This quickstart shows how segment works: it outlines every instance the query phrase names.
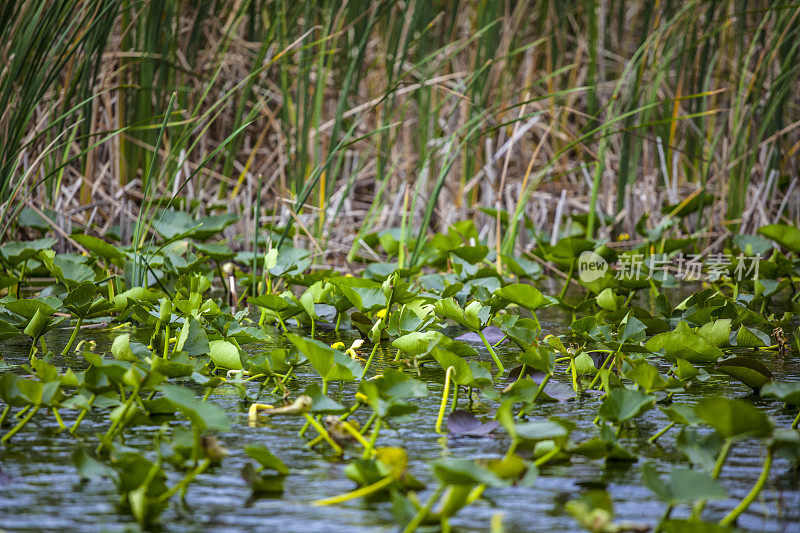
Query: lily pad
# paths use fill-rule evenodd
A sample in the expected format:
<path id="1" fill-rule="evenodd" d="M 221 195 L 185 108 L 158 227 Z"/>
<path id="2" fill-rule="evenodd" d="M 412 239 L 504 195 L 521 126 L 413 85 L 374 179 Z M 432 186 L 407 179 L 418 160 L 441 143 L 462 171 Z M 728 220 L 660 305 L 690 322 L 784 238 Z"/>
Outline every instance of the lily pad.
<path id="1" fill-rule="evenodd" d="M 747 437 L 762 437 L 770 434 L 772 430 L 772 425 L 766 414 L 745 400 L 736 400 L 719 397 L 703 398 L 695 407 L 695 412 L 704 422 L 718 431 L 724 438 L 731 439 Z"/>
<path id="2" fill-rule="evenodd" d="M 705 338 L 691 331 L 672 331 L 655 335 L 644 344 L 646 348 L 654 352 L 664 349 L 665 359 L 674 362 L 678 357 L 693 363 L 715 362 L 725 355 L 722 350 L 708 342 Z"/>
<path id="3" fill-rule="evenodd" d="M 646 463 L 642 468 L 644 482 L 661 500 L 671 505 L 691 503 L 698 500 L 723 499 L 727 497 L 727 493 L 718 482 L 705 472 L 678 467 L 671 470 L 666 480 L 661 478 L 651 463 Z"/>
<path id="4" fill-rule="evenodd" d="M 769 369 L 762 363 L 756 359 L 751 357 L 735 357 L 721 361 L 717 366 L 716 369 L 737 379 L 746 385 L 757 391 L 768 382 L 773 379 L 773 375 Z"/>
<path id="5" fill-rule="evenodd" d="M 500 423 L 495 420 L 486 422 L 482 422 L 474 415 L 468 411 L 460 410 L 456 410 L 447 417 L 446 423 L 449 431 L 453 434 L 472 436 L 479 437 L 487 435 L 499 427 Z"/>
<path id="6" fill-rule="evenodd" d="M 239 348 L 231 342 L 223 340 L 215 340 L 208 343 L 209 347 L 209 354 L 212 361 L 215 365 L 221 368 L 233 370 L 243 370 L 242 361 Z"/>
<path id="7" fill-rule="evenodd" d="M 637 416 L 649 409 L 654 405 L 656 399 L 655 397 L 636 390 L 632 390 L 624 388 L 615 388 L 609 392 L 600 407 L 598 413 L 601 417 L 614 423 L 619 424 Z"/>

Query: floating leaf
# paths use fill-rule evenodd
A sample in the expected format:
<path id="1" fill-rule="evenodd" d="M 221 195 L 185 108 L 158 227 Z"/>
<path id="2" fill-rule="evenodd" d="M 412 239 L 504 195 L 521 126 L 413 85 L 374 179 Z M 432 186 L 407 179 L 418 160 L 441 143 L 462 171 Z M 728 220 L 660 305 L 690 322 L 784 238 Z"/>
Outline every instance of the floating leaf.
<path id="1" fill-rule="evenodd" d="M 692 406 L 678 403 L 674 403 L 668 407 L 659 407 L 660 410 L 669 418 L 671 422 L 682 425 L 697 425 L 702 423 L 702 419 L 699 418 L 695 412 Z"/>
<path id="2" fill-rule="evenodd" d="M 174 385 L 162 385 L 158 388 L 168 400 L 172 402 L 179 411 L 191 421 L 193 425 L 201 431 L 212 430 L 225 431 L 230 428 L 230 422 L 227 415 L 222 409 L 211 403 L 197 398 L 192 390 L 182 387 Z"/>
<path id="3" fill-rule="evenodd" d="M 796 227 L 784 224 L 774 224 L 760 227 L 756 232 L 776 242 L 785 248 L 796 253 L 800 253 L 800 230 Z"/>
<path id="4" fill-rule="evenodd" d="M 381 284 L 368 279 L 345 276 L 332 278 L 328 281 L 334 285 L 341 291 L 350 303 L 363 313 L 386 307 L 387 303 L 386 297 L 382 291 Z"/>
<path id="5" fill-rule="evenodd" d="M 243 447 L 246 454 L 257 462 L 264 469 L 274 470 L 279 473 L 284 475 L 288 475 L 289 471 L 283 461 L 274 455 L 263 445 L 250 444 Z"/>
<path id="6" fill-rule="evenodd" d="M 768 397 L 774 397 L 794 406 L 800 406 L 800 382 L 790 382 L 774 381 L 774 380 L 767 383 L 761 387 L 760 392 L 761 396 Z"/>
<path id="7" fill-rule="evenodd" d="M 285 335 L 299 351 L 306 356 L 322 378 L 327 381 L 352 381 L 364 371 L 361 365 L 343 353 L 318 340 L 301 337 L 291 333 Z"/>
<path id="8" fill-rule="evenodd" d="M 609 391 L 599 409 L 598 413 L 601 417 L 614 423 L 619 424 L 637 416 L 652 407 L 655 402 L 655 397 L 640 391 L 623 388 L 616 388 Z"/>
<path id="9" fill-rule="evenodd" d="M 552 297 L 544 295 L 536 288 L 527 284 L 519 283 L 517 284 L 511 284 L 494 291 L 494 294 L 508 301 L 526 309 L 533 311 L 556 304 L 557 300 Z"/>
<path id="10" fill-rule="evenodd" d="M 697 334 L 702 337 L 712 345 L 718 347 L 728 346 L 731 329 L 732 319 L 719 319 L 712 322 L 708 322 L 699 328 L 697 330 Z"/>
<path id="11" fill-rule="evenodd" d="M 446 458 L 434 461 L 431 465 L 434 473 L 444 485 L 471 485 L 484 484 L 490 486 L 503 486 L 508 484 L 488 469 L 484 468 L 474 461 L 469 459 Z"/>
<path id="12" fill-rule="evenodd" d="M 732 343 L 734 346 L 741 347 L 761 347 L 768 346 L 771 341 L 769 335 L 757 329 L 747 327 L 742 325 L 736 333 Z"/>
<path id="13" fill-rule="evenodd" d="M 741 400 L 735 400 L 719 397 L 703 398 L 695 407 L 695 411 L 702 420 L 715 429 L 726 439 L 740 438 L 749 436 L 760 437 L 768 435 L 772 429 L 772 425 L 767 415 L 747 401 Z"/>
<path id="14" fill-rule="evenodd" d="M 239 348 L 231 342 L 223 340 L 214 340 L 209 343 L 209 354 L 212 361 L 215 365 L 221 368 L 235 370 L 243 370 L 242 361 Z"/>
<path id="15" fill-rule="evenodd" d="M 455 410 L 447 418 L 446 423 L 450 433 L 461 435 L 476 436 L 486 436 L 497 428 L 500 424 L 495 419 L 487 422 L 482 422 L 470 412 L 462 410 Z"/>
<path id="16" fill-rule="evenodd" d="M 717 370 L 725 373 L 737 379 L 746 385 L 757 391 L 774 377 L 771 371 L 761 362 L 751 357 L 734 357 L 722 361 L 716 366 Z"/>
<path id="17" fill-rule="evenodd" d="M 725 355 L 721 350 L 696 333 L 689 331 L 673 331 L 659 334 L 654 336 L 645 343 L 646 348 L 654 352 L 664 350 L 666 360 L 675 361 L 678 357 L 693 363 L 714 362 Z"/>
<path id="18" fill-rule="evenodd" d="M 723 499 L 727 497 L 727 493 L 718 482 L 705 472 L 676 467 L 671 469 L 667 480 L 662 479 L 658 474 L 654 466 L 650 463 L 646 463 L 642 468 L 643 479 L 646 485 L 663 501 L 671 505 L 691 503 L 698 500 Z"/>

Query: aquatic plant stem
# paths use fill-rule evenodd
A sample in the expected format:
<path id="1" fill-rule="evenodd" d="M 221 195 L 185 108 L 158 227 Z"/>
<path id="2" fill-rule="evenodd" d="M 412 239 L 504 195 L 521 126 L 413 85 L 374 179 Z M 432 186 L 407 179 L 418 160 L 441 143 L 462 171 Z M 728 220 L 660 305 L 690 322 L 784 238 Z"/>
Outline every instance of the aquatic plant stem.
<path id="1" fill-rule="evenodd" d="M 711 473 L 711 476 L 714 480 L 718 478 L 731 447 L 732 443 L 732 439 L 724 439 L 721 449 L 714 467 Z M 696 502 L 693 507 L 691 517 L 692 520 L 699 520 L 703 509 L 707 500 L 701 499 Z"/>
<path id="2" fill-rule="evenodd" d="M 210 459 L 207 458 L 202 461 L 179 482 L 174 486 L 159 496 L 158 501 L 162 502 L 167 500 L 179 491 L 185 490 L 194 479 L 196 477 L 205 471 L 211 463 Z"/>
<path id="3" fill-rule="evenodd" d="M 606 358 L 603 362 L 589 385 L 588 389 L 593 389 L 597 381 L 600 377 L 602 372 L 607 366 L 611 366 L 618 352 L 618 351 L 611 356 Z"/>
<path id="4" fill-rule="evenodd" d="M 111 441 L 116 433 L 117 429 L 127 415 L 128 411 L 133 403 L 138 394 L 139 389 L 139 385 L 138 383 L 127 399 L 121 412 L 119 418 L 116 419 L 109 428 L 106 433 L 101 439 L 95 452 L 98 454 L 102 451 L 106 444 Z"/>
<path id="5" fill-rule="evenodd" d="M 792 423 L 791 426 L 792 429 L 797 429 L 800 424 L 800 413 L 798 413 L 798 414 Z"/>
<path id="6" fill-rule="evenodd" d="M 499 359 L 491 345 L 486 338 L 484 334 L 481 330 L 476 331 L 489 352 L 494 361 L 498 368 L 501 373 L 505 373 L 505 368 Z"/>
<path id="7" fill-rule="evenodd" d="M 56 407 L 52 407 L 51 409 L 56 420 L 61 430 L 65 430 L 67 428 L 66 427 Z"/>
<path id="8" fill-rule="evenodd" d="M 749 506 L 756 498 L 762 490 L 768 479 L 772 461 L 773 453 L 771 449 L 769 449 L 765 458 L 760 476 L 751 490 L 741 501 L 741 502 L 724 517 L 720 520 L 719 525 L 724 527 L 733 524 L 736 520 Z"/>
<path id="9" fill-rule="evenodd" d="M 26 415 L 23 419 L 19 422 L 0 439 L 0 443 L 5 443 L 19 431 L 35 414 L 38 410 L 40 406 L 34 406 Z"/>
<path id="10" fill-rule="evenodd" d="M 357 431 L 354 427 L 345 421 L 342 421 L 342 427 L 354 438 L 360 443 L 365 450 L 370 449 L 371 452 L 372 443 L 366 440 L 361 433 Z"/>
<path id="11" fill-rule="evenodd" d="M 417 528 L 425 518 L 434 504 L 439 499 L 446 488 L 446 486 L 440 485 L 427 501 L 425 505 L 420 508 L 416 514 L 403 530 L 403 533 L 410 533 L 416 530 Z"/>
<path id="12" fill-rule="evenodd" d="M 76 340 L 78 332 L 81 326 L 83 321 L 83 317 L 78 317 L 67 344 L 62 351 L 61 355 L 66 356 L 69 352 L 73 346 Z"/>
<path id="13" fill-rule="evenodd" d="M 571 371 L 573 389 L 577 392 L 582 392 L 579 382 L 577 371 L 575 363 L 575 359 L 573 358 L 570 363 L 570 367 Z"/>
<path id="14" fill-rule="evenodd" d="M 551 378 L 553 374 L 546 374 L 542 380 L 532 398 L 528 404 L 528 408 L 524 408 L 517 414 L 517 418 L 521 419 L 533 408 L 536 401 L 543 391 L 545 387 Z"/>
<path id="15" fill-rule="evenodd" d="M 436 432 L 440 434 L 442 433 L 441 427 L 444 416 L 444 414 L 449 396 L 449 392 L 451 376 L 452 372 L 455 370 L 453 366 L 449 366 L 446 371 L 445 378 L 444 387 L 442 395 L 442 399 L 435 427 Z"/>
<path id="16" fill-rule="evenodd" d="M 370 458 L 373 452 L 375 444 L 377 440 L 381 425 L 382 420 L 379 416 L 375 420 L 370 440 L 367 447 L 366 447 L 362 456 L 365 460 L 366 459 Z"/>
<path id="17" fill-rule="evenodd" d="M 652 444 L 656 442 L 656 440 L 668 431 L 673 427 L 674 427 L 676 423 L 675 422 L 671 422 L 666 426 L 659 431 L 648 439 L 648 442 Z"/>
<path id="18" fill-rule="evenodd" d="M 316 419 L 306 412 L 302 414 L 306 419 L 308 425 L 314 427 L 323 438 L 334 450 L 338 455 L 342 455 L 343 451 L 341 447 L 332 439 L 327 431 Z"/>
<path id="19" fill-rule="evenodd" d="M 373 345 L 373 348 L 365 364 L 361 377 L 361 379 L 364 379 L 370 366 L 374 356 L 380 345 L 379 341 Z"/>
<path id="20" fill-rule="evenodd" d="M 457 409 L 458 405 L 459 397 L 460 390 L 458 385 L 454 383 L 454 387 L 453 399 L 451 403 L 451 412 L 453 412 Z"/>
<path id="21" fill-rule="evenodd" d="M 569 269 L 565 283 L 558 297 L 559 300 L 563 300 L 567 291 L 569 284 L 572 279 L 573 274 L 576 261 L 574 259 L 570 265 L 570 269 Z"/>
<path id="22" fill-rule="evenodd" d="M 353 491 L 328 498 L 314 501 L 311 505 L 322 506 L 336 504 L 370 495 L 390 486 L 396 479 L 390 475 L 377 482 L 367 486 L 357 489 Z"/>
<path id="23" fill-rule="evenodd" d="M 7 404 L 0 415 L 0 428 L 4 424 L 8 414 L 10 411 L 11 406 Z"/>
<path id="24" fill-rule="evenodd" d="M 356 401 L 350 409 L 346 413 L 339 417 L 339 420 L 346 421 L 354 413 L 358 410 L 358 408 L 362 405 L 360 401 Z M 306 443 L 306 448 L 312 448 L 324 440 L 321 435 L 318 435 Z M 369 429 L 376 416 L 373 412 L 372 415 L 362 429 L 360 430 L 365 431 Z M 360 443 L 363 438 L 366 443 L 366 440 L 361 433 L 358 433 L 361 439 L 357 439 Z M 348 425 L 344 428 L 349 432 L 348 426 L 354 430 L 353 426 Z"/>
<path id="25" fill-rule="evenodd" d="M 82 409 L 69 431 L 69 433 L 74 435 L 83 419 L 91 407 L 96 397 L 96 394 L 92 394 L 90 398 L 87 403 L 87 406 L 83 409 Z"/>
<path id="26" fill-rule="evenodd" d="M 544 464 L 551 459 L 557 455 L 562 449 L 555 447 L 534 461 L 534 465 L 538 467 Z"/>

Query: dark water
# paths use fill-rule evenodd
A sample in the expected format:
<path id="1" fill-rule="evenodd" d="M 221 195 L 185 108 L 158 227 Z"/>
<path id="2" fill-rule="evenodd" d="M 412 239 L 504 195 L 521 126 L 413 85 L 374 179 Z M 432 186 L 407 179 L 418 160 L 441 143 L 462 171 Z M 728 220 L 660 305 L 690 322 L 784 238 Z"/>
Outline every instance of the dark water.
<path id="1" fill-rule="evenodd" d="M 314 507 L 310 501 L 347 492 L 356 488 L 343 472 L 347 462 L 334 460 L 322 446 L 312 452 L 298 435 L 303 419 L 284 417 L 260 428 L 247 426 L 247 404 L 241 403 L 235 393 L 224 394 L 228 387 L 210 398 L 232 416 L 233 430 L 218 436 L 230 453 L 220 466 L 202 475 L 189 487 L 185 508 L 175 499 L 161 517 L 164 530 L 354 531 L 395 531 L 389 503 L 365 503 L 357 499 L 336 506 Z M 61 431 L 50 413 L 39 413 L 0 453 L 0 530 L 115 530 L 138 529 L 132 519 L 116 509 L 117 494 L 111 480 L 81 484 L 70 458 L 75 446 L 95 447 L 97 434 L 107 429 L 106 412 L 87 415 L 77 439 Z M 563 502 L 580 494 L 586 481 L 604 484 L 613 499 L 616 519 L 655 525 L 666 508 L 643 484 L 638 465 L 647 460 L 655 463 L 663 474 L 680 460 L 673 446 L 677 428 L 663 436 L 656 447 L 645 440 L 668 422 L 655 408 L 637 419 L 637 427 L 624 435 L 623 444 L 640 452 L 639 464 L 619 465 L 574 457 L 571 462 L 543 467 L 532 488 L 512 487 L 486 490 L 485 498 L 461 510 L 450 522 L 459 531 L 487 530 L 494 514 L 501 514 L 506 531 L 579 531 L 579 525 L 563 510 Z M 404 421 L 381 431 L 378 446 L 401 446 L 410 454 L 410 472 L 431 486 L 419 496 L 423 502 L 436 486 L 425 462 L 440 457 L 502 457 L 510 442 L 503 432 L 488 438 L 446 437 L 435 434 L 434 425 L 442 391 L 443 372 L 432 368 L 423 370 L 420 378 L 428 384 L 430 395 L 417 401 L 421 409 Z M 739 527 L 754 531 L 800 531 L 800 493 L 797 476 L 788 470 L 789 464 L 781 459 L 774 462 L 765 491 L 739 520 Z M 730 498 L 707 504 L 704 519 L 718 521 L 747 494 L 761 471 L 764 446 L 754 440 L 735 444 L 719 478 Z M 284 461 L 292 473 L 286 478 L 282 497 L 248 502 L 249 489 L 238 473 L 249 459 L 243 450 L 246 444 L 263 444 Z M 533 419 L 556 415 L 577 423 L 573 438 L 577 442 L 598 434 L 592 422 L 600 399 L 590 398 L 540 406 Z M 709 368 L 713 378 L 694 390 L 674 398 L 690 404 L 709 394 L 746 398 L 750 390 Z M 768 355 L 764 361 L 778 379 L 800 380 L 798 354 Z M 781 427 L 788 427 L 795 415 L 775 401 L 754 399 Z M 157 426 L 125 431 L 126 445 L 150 449 Z M 23 363 L 27 354 L 26 344 L 4 343 L 0 351 L 8 363 Z M 96 341 L 100 350 L 107 349 L 116 332 L 87 331 L 85 337 Z M 330 395 L 350 403 L 356 384 L 330 387 Z M 563 331 L 564 318 L 555 315 L 541 321 L 546 331 Z M 289 389 L 298 394 L 315 375 L 302 372 Z M 66 333 L 60 331 L 46 340 L 56 348 L 66 342 Z M 508 367 L 512 365 L 513 355 L 508 347 L 498 352 Z M 78 412 L 64 410 L 62 414 L 68 427 Z M 688 509 L 678 507 L 673 516 L 688 516 Z M 56 360 L 55 364 L 79 366 L 77 361 Z M 556 379 L 569 384 L 569 376 L 559 374 Z M 482 406 L 488 414 L 496 407 L 488 403 Z M 272 347 L 249 347 L 251 353 Z M 376 355 L 376 371 L 384 364 Z M 345 344 L 355 336 L 342 334 Z"/>

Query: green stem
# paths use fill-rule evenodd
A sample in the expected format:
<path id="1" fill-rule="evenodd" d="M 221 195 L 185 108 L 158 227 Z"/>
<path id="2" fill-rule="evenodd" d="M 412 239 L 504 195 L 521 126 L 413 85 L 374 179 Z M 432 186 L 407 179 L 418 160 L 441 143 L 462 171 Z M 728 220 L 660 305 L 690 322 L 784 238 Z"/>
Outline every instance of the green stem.
<path id="1" fill-rule="evenodd" d="M 458 385 L 454 383 L 453 389 L 454 389 L 453 395 L 453 399 L 451 405 L 451 412 L 455 411 L 458 407 L 459 395 L 460 390 Z"/>
<path id="2" fill-rule="evenodd" d="M 390 475 L 377 482 L 367 486 L 357 489 L 353 491 L 329 498 L 315 501 L 312 504 L 316 506 L 322 506 L 341 503 L 353 499 L 364 497 L 379 491 L 391 485 L 396 479 Z"/>
<path id="3" fill-rule="evenodd" d="M 118 428 L 123 422 L 131 406 L 134 402 L 139 390 L 139 384 L 135 388 L 131 393 L 125 403 L 119 418 L 114 421 L 100 441 L 96 450 L 97 455 L 101 452 L 107 443 L 110 443 L 116 433 Z"/>
<path id="4" fill-rule="evenodd" d="M 673 505 L 669 505 L 666 509 L 654 531 L 654 533 L 659 533 L 663 530 L 662 525 L 665 521 L 669 519 L 673 510 Z"/>
<path id="5" fill-rule="evenodd" d="M 717 479 L 721 471 L 730 449 L 732 443 L 731 439 L 725 439 L 722 445 L 721 450 L 717 458 L 714 468 L 711 473 L 712 479 Z M 703 509 L 706 503 L 706 499 L 701 499 L 694 504 L 691 516 L 691 520 L 699 520 Z"/>
<path id="6" fill-rule="evenodd" d="M 51 409 L 56 420 L 59 425 L 60 429 L 62 430 L 66 429 L 66 427 L 56 407 L 52 407 Z"/>
<path id="7" fill-rule="evenodd" d="M 29 421 L 39 409 L 39 406 L 34 406 L 20 422 L 16 425 L 7 433 L 0 439 L 0 443 L 5 443 Z"/>
<path id="8" fill-rule="evenodd" d="M 365 364 L 361 377 L 361 379 L 364 379 L 370 366 L 374 356 L 380 346 L 379 342 L 375 343 L 371 352 Z"/>
<path id="9" fill-rule="evenodd" d="M 66 356 L 69 352 L 73 346 L 76 340 L 78 332 L 81 326 L 84 318 L 79 316 L 73 329 L 70 337 L 67 344 L 64 348 L 61 354 L 62 356 Z"/>
<path id="10" fill-rule="evenodd" d="M 557 455 L 562 449 L 555 447 L 534 461 L 535 466 L 539 467 Z"/>
<path id="11" fill-rule="evenodd" d="M 435 492 L 428 500 L 424 506 L 420 508 L 414 517 L 406 526 L 403 530 L 403 533 L 411 533 L 415 531 L 428 514 L 436 501 L 440 498 L 446 487 L 445 485 L 440 485 Z"/>
<path id="12" fill-rule="evenodd" d="M 480 328 L 477 332 L 482 341 L 492 357 L 500 372 L 503 373 L 505 372 L 505 368 L 499 359 L 491 345 L 487 340 Z"/>
<path id="13" fill-rule="evenodd" d="M 442 433 L 441 427 L 449 395 L 450 381 L 452 372 L 455 370 L 453 366 L 449 366 L 446 371 L 444 386 L 440 408 L 437 419 L 435 427 L 436 432 L 440 434 Z"/>
<path id="14" fill-rule="evenodd" d="M 768 479 L 772 460 L 772 450 L 768 450 L 763 465 L 761 473 L 755 484 L 751 490 L 740 503 L 723 518 L 719 523 L 720 526 L 730 526 L 749 506 L 756 498 L 762 490 Z"/>
<path id="15" fill-rule="evenodd" d="M 563 300 L 568 288 L 569 284 L 572 279 L 573 274 L 576 261 L 574 260 L 570 263 L 570 268 L 568 272 L 567 278 L 558 298 L 559 300 Z"/>
<path id="16" fill-rule="evenodd" d="M 6 405 L 2 412 L 2 414 L 0 414 L 0 427 L 2 427 L 5 422 L 6 419 L 11 407 L 10 405 Z"/>
<path id="17" fill-rule="evenodd" d="M 342 455 L 343 451 L 341 447 L 332 439 L 326 429 L 313 417 L 307 413 L 303 413 L 303 415 L 306 419 L 308 424 L 314 427 L 317 431 L 323 438 L 334 450 L 338 455 Z"/>
<path id="18" fill-rule="evenodd" d="M 206 458 L 201 462 L 178 483 L 167 491 L 160 495 L 158 499 L 159 502 L 163 502 L 167 500 L 172 496 L 178 492 L 186 489 L 191 482 L 199 475 L 206 470 L 211 463 L 210 459 Z"/>
<path id="19" fill-rule="evenodd" d="M 650 443 L 655 443 L 657 439 L 668 431 L 673 427 L 674 427 L 676 423 L 675 422 L 671 422 L 666 426 L 659 431 L 648 439 L 649 444 Z"/>
<path id="20" fill-rule="evenodd" d="M 594 377 L 588 388 L 588 389 L 592 389 L 595 385 L 601 374 L 604 369 L 612 363 L 616 356 L 616 352 L 614 355 L 606 358 L 601 365 Z"/>
<path id="21" fill-rule="evenodd" d="M 69 433 L 74 435 L 78 427 L 87 413 L 91 407 L 96 397 L 96 394 L 92 394 L 87 404 L 86 408 L 82 409 L 69 431 Z"/>
<path id="22" fill-rule="evenodd" d="M 370 458 L 373 452 L 374 447 L 377 440 L 381 425 L 382 419 L 380 418 L 376 418 L 372 432 L 370 440 L 367 447 L 365 449 L 362 458 L 366 459 Z"/>
<path id="23" fill-rule="evenodd" d="M 792 423 L 791 426 L 792 429 L 797 429 L 800 424 L 800 411 Z"/>

